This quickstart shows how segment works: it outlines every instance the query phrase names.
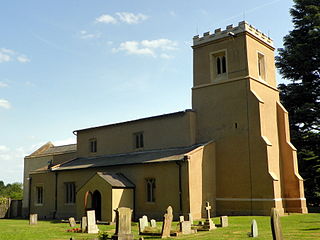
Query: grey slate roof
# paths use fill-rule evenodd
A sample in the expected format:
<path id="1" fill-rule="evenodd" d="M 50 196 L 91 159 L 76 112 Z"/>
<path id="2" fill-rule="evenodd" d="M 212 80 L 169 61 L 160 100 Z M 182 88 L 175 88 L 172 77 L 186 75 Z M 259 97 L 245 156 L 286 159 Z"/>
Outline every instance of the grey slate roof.
<path id="1" fill-rule="evenodd" d="M 204 144 L 198 144 L 192 146 L 186 147 L 166 149 L 155 150 L 134 152 L 123 154 L 118 154 L 101 156 L 86 158 L 77 158 L 75 159 L 57 166 L 52 167 L 52 171 L 56 171 L 69 170 L 89 168 L 99 167 L 114 166 L 121 165 L 142 164 L 162 162 L 179 161 L 184 160 L 184 156 L 189 152 L 197 148 L 206 145 Z"/>
<path id="2" fill-rule="evenodd" d="M 122 188 L 133 188 L 136 186 L 122 174 L 118 173 L 117 174 L 105 172 L 97 172 L 98 175 L 107 182 L 113 187 Z"/>
<path id="3" fill-rule="evenodd" d="M 52 155 L 64 153 L 68 152 L 72 152 L 77 150 L 77 144 L 68 144 L 70 145 L 56 146 L 52 147 L 43 152 L 43 154 L 52 154 Z"/>

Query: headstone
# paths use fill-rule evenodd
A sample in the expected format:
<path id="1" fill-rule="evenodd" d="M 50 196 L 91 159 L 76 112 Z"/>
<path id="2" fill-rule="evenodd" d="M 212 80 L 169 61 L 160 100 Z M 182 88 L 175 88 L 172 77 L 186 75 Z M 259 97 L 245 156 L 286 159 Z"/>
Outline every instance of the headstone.
<path id="1" fill-rule="evenodd" d="M 145 215 L 141 218 L 139 218 L 139 234 L 142 234 L 144 231 L 146 226 L 147 227 L 149 226 L 148 219 L 146 215 Z"/>
<path id="2" fill-rule="evenodd" d="M 220 220 L 221 227 L 228 227 L 228 217 L 226 216 L 222 216 L 221 215 Z"/>
<path id="3" fill-rule="evenodd" d="M 85 215 L 83 218 L 82 216 L 81 225 L 81 229 L 84 234 L 87 230 L 87 218 Z"/>
<path id="4" fill-rule="evenodd" d="M 189 221 L 183 221 L 181 222 L 180 223 L 180 232 L 183 234 L 190 234 L 192 233 L 191 226 L 191 222 Z"/>
<path id="5" fill-rule="evenodd" d="M 112 237 L 113 240 L 133 240 L 133 235 L 131 231 L 131 226 L 132 210 L 129 208 L 123 207 L 121 207 L 115 210 L 116 214 L 116 231 L 114 235 Z"/>
<path id="6" fill-rule="evenodd" d="M 90 210 L 88 211 L 87 212 L 87 232 L 90 233 L 98 233 L 99 231 L 97 224 L 96 226 L 95 210 Z"/>
<path id="7" fill-rule="evenodd" d="M 207 214 L 207 218 L 204 224 L 204 228 L 205 230 L 209 230 L 209 231 L 216 228 L 215 224 L 212 221 L 210 215 L 211 206 L 210 206 L 209 202 L 206 202 L 206 206 L 205 209 Z"/>
<path id="8" fill-rule="evenodd" d="M 74 228 L 76 226 L 76 222 L 74 218 L 75 217 L 70 217 L 69 219 L 69 223 L 70 227 Z"/>
<path id="9" fill-rule="evenodd" d="M 32 225 L 36 225 L 37 223 L 38 215 L 36 214 L 30 214 L 29 220 L 29 224 Z"/>
<path id="10" fill-rule="evenodd" d="M 179 216 L 179 221 L 180 223 L 184 221 L 184 216 Z"/>
<path id="11" fill-rule="evenodd" d="M 150 224 L 151 222 L 151 227 L 154 228 L 156 228 L 157 227 L 156 222 L 156 220 L 155 219 L 151 219 Z"/>
<path id="12" fill-rule="evenodd" d="M 149 225 L 148 218 L 145 214 L 144 216 L 142 216 L 143 221 L 146 227 L 150 226 Z"/>
<path id="13" fill-rule="evenodd" d="M 258 228 L 257 223 L 255 219 L 253 219 L 251 225 L 251 237 L 258 237 Z"/>
<path id="14" fill-rule="evenodd" d="M 281 226 L 279 213 L 277 209 L 273 208 L 271 210 L 271 226 L 273 238 L 273 240 L 281 240 L 283 239 L 282 230 Z"/>
<path id="15" fill-rule="evenodd" d="M 191 213 L 188 214 L 188 219 L 191 223 L 192 225 L 193 223 L 193 217 Z"/>
<path id="16" fill-rule="evenodd" d="M 164 215 L 163 222 L 162 230 L 161 234 L 161 238 L 165 238 L 170 237 L 171 226 L 173 218 L 173 211 L 171 206 L 169 206 L 166 211 L 166 214 Z"/>

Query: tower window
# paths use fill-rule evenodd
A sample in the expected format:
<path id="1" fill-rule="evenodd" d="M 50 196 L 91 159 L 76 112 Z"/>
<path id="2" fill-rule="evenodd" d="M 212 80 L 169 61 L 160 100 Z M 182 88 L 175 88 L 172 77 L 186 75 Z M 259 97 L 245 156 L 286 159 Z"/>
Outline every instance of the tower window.
<path id="1" fill-rule="evenodd" d="M 220 80 L 227 79 L 227 60 L 226 51 L 224 50 L 222 51 L 211 53 L 210 57 L 211 65 L 211 78 L 213 81 L 216 80 Z"/>
<path id="2" fill-rule="evenodd" d="M 155 179 L 153 178 L 149 178 L 151 179 L 146 179 L 146 183 L 147 197 L 147 202 L 155 202 Z"/>
<path id="3" fill-rule="evenodd" d="M 75 195 L 76 197 L 75 190 L 75 183 L 73 182 L 68 182 L 66 183 L 65 184 L 65 201 L 68 205 L 69 204 L 75 203 Z"/>
<path id="4" fill-rule="evenodd" d="M 94 137 L 93 139 L 90 139 L 89 142 L 89 149 L 91 153 L 93 153 L 97 152 L 97 141 Z"/>
<path id="5" fill-rule="evenodd" d="M 137 132 L 139 133 L 134 133 L 134 146 L 136 149 L 140 149 L 144 147 L 144 137 L 143 132 Z"/>
<path id="6" fill-rule="evenodd" d="M 38 205 L 42 205 L 43 203 L 43 187 L 41 186 L 37 186 L 36 189 L 36 204 Z"/>
<path id="7" fill-rule="evenodd" d="M 263 54 L 259 53 L 258 54 L 258 72 L 259 78 L 265 80 L 265 58 Z"/>

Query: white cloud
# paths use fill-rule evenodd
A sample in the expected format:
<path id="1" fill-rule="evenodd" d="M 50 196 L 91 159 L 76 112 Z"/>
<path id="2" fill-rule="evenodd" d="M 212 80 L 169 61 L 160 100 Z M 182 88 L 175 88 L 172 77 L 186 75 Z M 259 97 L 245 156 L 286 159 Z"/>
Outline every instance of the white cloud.
<path id="1" fill-rule="evenodd" d="M 109 24 L 109 23 L 113 24 L 117 23 L 117 21 L 113 16 L 106 14 L 101 15 L 100 17 L 96 18 L 96 22 L 99 23 L 105 23 Z"/>
<path id="2" fill-rule="evenodd" d="M 9 151 L 9 148 L 8 147 L 4 145 L 0 145 L 0 152 L 5 152 Z"/>
<path id="3" fill-rule="evenodd" d="M 122 22 L 130 24 L 136 24 L 147 19 L 149 17 L 145 15 L 140 13 L 136 14 L 127 12 L 117 12 L 116 14 Z"/>
<path id="4" fill-rule="evenodd" d="M 21 55 L 17 57 L 17 60 L 22 63 L 30 62 L 30 59 L 24 55 Z"/>
<path id="5" fill-rule="evenodd" d="M 11 107 L 11 106 L 10 102 L 4 99 L 0 99 L 0 107 L 7 109 L 10 109 Z"/>
<path id="6" fill-rule="evenodd" d="M 8 87 L 8 84 L 4 83 L 5 82 L 0 82 L 0 88 Z"/>
<path id="7" fill-rule="evenodd" d="M 174 57 L 165 53 L 163 53 L 159 56 L 164 59 L 171 59 Z"/>
<path id="8" fill-rule="evenodd" d="M 80 31 L 80 38 L 83 39 L 88 39 L 99 38 L 101 34 L 99 33 L 95 33 L 97 34 L 90 33 L 85 30 L 81 30 L 83 31 Z"/>
<path id="9" fill-rule="evenodd" d="M 156 57 L 159 55 L 163 58 L 173 58 L 164 52 L 175 50 L 177 49 L 177 43 L 174 41 L 167 39 L 158 39 L 156 40 L 144 40 L 140 42 L 136 41 L 127 41 L 120 44 L 118 48 L 113 48 L 113 52 L 117 52 L 122 51 L 128 53 L 126 54 L 145 55 Z"/>
<path id="10" fill-rule="evenodd" d="M 13 50 L 4 48 L 1 48 L 0 51 L 0 63 L 12 61 L 16 60 L 17 61 L 23 63 L 30 62 L 30 59 L 28 57 Z"/>

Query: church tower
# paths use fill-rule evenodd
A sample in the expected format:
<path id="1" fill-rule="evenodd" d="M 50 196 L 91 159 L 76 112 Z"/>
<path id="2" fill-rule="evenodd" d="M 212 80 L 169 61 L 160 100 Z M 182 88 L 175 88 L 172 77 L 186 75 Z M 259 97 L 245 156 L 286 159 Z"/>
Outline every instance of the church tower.
<path id="1" fill-rule="evenodd" d="M 236 26 L 229 25 L 225 30 L 217 29 L 211 35 L 208 31 L 201 37 L 197 36 L 193 37 L 193 61 L 194 73 L 192 95 L 192 108 L 197 112 L 197 142 L 204 142 L 212 140 L 216 141 L 216 170 L 215 174 L 216 178 L 216 211 L 218 215 L 224 214 L 269 215 L 272 207 L 277 208 L 281 213 L 288 212 L 295 212 L 306 213 L 307 209 L 304 194 L 303 180 L 298 173 L 296 150 L 290 142 L 288 119 L 288 114 L 279 101 L 279 94 L 276 84 L 273 43 L 271 39 L 252 26 L 245 22 L 241 22 Z"/>

